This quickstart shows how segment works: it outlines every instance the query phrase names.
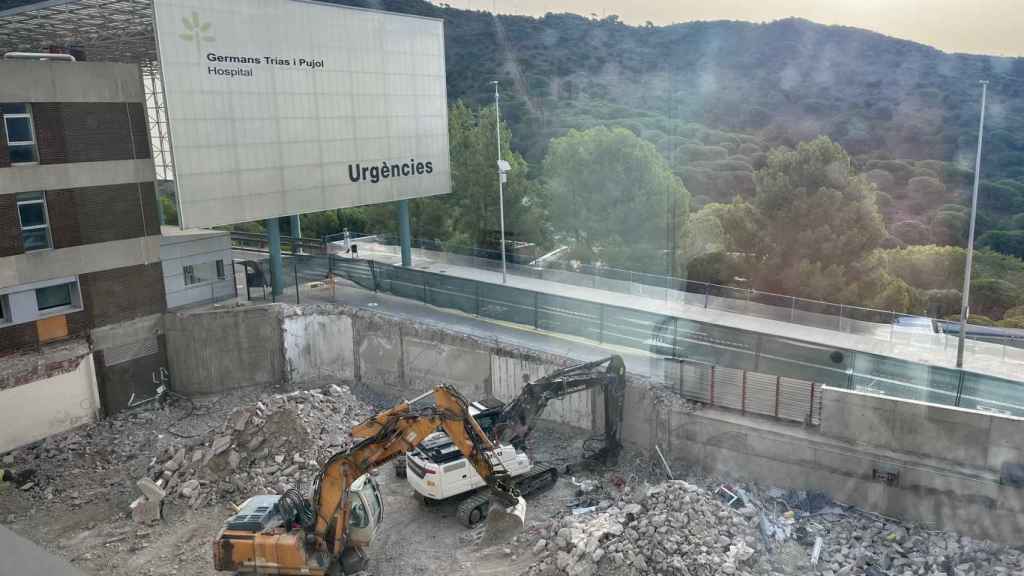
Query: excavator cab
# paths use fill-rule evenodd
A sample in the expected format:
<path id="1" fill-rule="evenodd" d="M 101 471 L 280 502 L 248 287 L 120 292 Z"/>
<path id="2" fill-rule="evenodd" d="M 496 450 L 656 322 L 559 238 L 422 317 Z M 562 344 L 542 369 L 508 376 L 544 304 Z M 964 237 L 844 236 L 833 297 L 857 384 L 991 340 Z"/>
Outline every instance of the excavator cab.
<path id="1" fill-rule="evenodd" d="M 380 527 L 383 520 L 383 502 L 378 484 L 371 475 L 365 474 L 356 480 L 350 488 L 351 496 L 348 537 L 349 545 L 358 548 L 367 548 L 372 541 Z"/>

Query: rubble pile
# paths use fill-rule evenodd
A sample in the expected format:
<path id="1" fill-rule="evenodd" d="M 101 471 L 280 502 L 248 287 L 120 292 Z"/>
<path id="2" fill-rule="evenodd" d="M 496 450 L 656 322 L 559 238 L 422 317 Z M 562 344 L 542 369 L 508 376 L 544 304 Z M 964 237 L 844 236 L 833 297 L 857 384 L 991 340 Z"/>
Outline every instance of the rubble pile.
<path id="1" fill-rule="evenodd" d="M 568 514 L 550 525 L 543 537 L 534 544 L 533 552 L 540 558 L 529 570 L 530 575 L 553 575 L 588 576 L 596 574 L 654 575 L 753 574 L 752 566 L 760 547 L 756 521 L 719 501 L 715 496 L 699 486 L 682 481 L 669 481 L 650 488 L 638 496 L 628 496 L 616 503 L 606 500 L 593 511 L 579 515 Z"/>
<path id="2" fill-rule="evenodd" d="M 572 508 L 539 529 L 531 549 L 536 560 L 527 573 L 533 576 L 654 575 L 701 575 L 934 576 L 1024 575 L 1024 545 L 1008 546 L 907 523 L 832 501 L 826 494 L 707 482 L 700 485 L 679 480 L 661 482 L 645 489 L 630 488 L 623 492 L 605 491 L 607 498 L 592 506 L 577 498 Z"/>
<path id="3" fill-rule="evenodd" d="M 306 390 L 264 397 L 253 405 L 237 408 L 230 412 L 222 425 L 202 435 L 165 447 L 151 463 L 147 476 L 168 496 L 187 503 L 194 509 L 213 501 L 239 501 L 253 494 L 282 493 L 293 485 L 305 493 L 320 465 L 327 457 L 351 444 L 350 429 L 370 414 L 369 407 L 355 398 L 347 388 L 332 385 L 324 390 Z"/>
<path id="4" fill-rule="evenodd" d="M 933 531 L 910 525 L 854 508 L 831 506 L 816 514 L 796 515 L 791 538 L 779 542 L 780 553 L 772 558 L 775 571 L 826 576 L 845 576 L 859 574 L 867 576 L 898 575 L 933 575 L 968 576 L 993 574 L 1024 575 L 1024 550 L 942 531 Z M 783 551 L 803 548 L 797 559 L 787 559 Z M 821 540 L 821 551 L 816 559 L 813 553 L 816 540 Z"/>

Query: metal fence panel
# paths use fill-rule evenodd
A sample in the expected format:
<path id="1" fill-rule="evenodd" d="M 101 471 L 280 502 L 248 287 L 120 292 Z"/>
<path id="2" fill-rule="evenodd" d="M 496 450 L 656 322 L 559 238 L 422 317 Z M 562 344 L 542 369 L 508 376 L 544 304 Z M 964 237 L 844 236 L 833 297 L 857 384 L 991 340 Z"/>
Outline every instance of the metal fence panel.
<path id="1" fill-rule="evenodd" d="M 471 314 L 477 314 L 477 292 L 480 284 L 474 281 L 445 275 L 430 274 L 424 277 L 426 284 L 425 298 L 426 302 L 436 306 L 458 310 Z"/>
<path id="2" fill-rule="evenodd" d="M 808 381 L 784 377 L 780 377 L 780 394 L 778 400 L 778 415 L 781 418 L 805 423 L 812 414 L 812 408 L 816 400 L 820 401 L 820 385 Z"/>
<path id="3" fill-rule="evenodd" d="M 657 314 L 612 306 L 604 306 L 603 337 L 604 342 L 625 346 L 635 349 L 647 351 L 651 350 L 655 343 L 656 335 L 663 325 L 667 317 Z"/>
<path id="4" fill-rule="evenodd" d="M 481 284 L 479 298 L 479 315 L 490 318 L 531 326 L 535 324 L 536 315 L 535 310 L 535 293 L 527 290 L 492 284 Z"/>
<path id="5" fill-rule="evenodd" d="M 834 347 L 767 335 L 761 335 L 757 370 L 765 373 L 781 374 L 806 380 L 822 382 L 842 387 L 848 386 L 849 375 L 847 371 L 851 364 L 850 354 L 843 350 L 838 350 Z"/>
<path id="6" fill-rule="evenodd" d="M 1024 384 L 992 376 L 972 373 L 964 373 L 963 389 L 960 399 L 960 407 L 981 410 L 997 414 L 1011 415 L 1020 417 L 1024 415 Z"/>
<path id="7" fill-rule="evenodd" d="M 743 400 L 743 385 L 744 371 L 739 369 L 720 366 L 716 366 L 713 383 L 712 394 L 712 402 L 714 405 L 738 410 L 742 410 Z"/>
<path id="8" fill-rule="evenodd" d="M 754 369 L 756 365 L 756 335 L 732 328 L 707 324 L 691 320 L 675 319 L 675 342 L 674 357 L 689 358 L 711 364 L 728 366 L 746 369 Z"/>
<path id="9" fill-rule="evenodd" d="M 546 294 L 537 294 L 537 310 L 536 327 L 540 329 L 550 331 L 579 336 L 596 341 L 602 341 L 602 304 L 592 303 L 570 298 Z"/>
<path id="10" fill-rule="evenodd" d="M 776 393 L 779 382 L 776 376 L 754 372 L 746 372 L 745 395 L 742 409 L 746 412 L 771 416 L 775 416 L 776 406 Z"/>
<path id="11" fill-rule="evenodd" d="M 382 274 L 378 273 L 380 280 L 379 284 L 381 290 L 398 296 L 425 302 L 425 289 L 424 285 L 426 273 L 417 270 L 398 267 L 387 266 Z"/>
<path id="12" fill-rule="evenodd" d="M 371 261 L 337 257 L 330 257 L 333 259 L 329 263 L 330 270 L 336 275 L 346 279 L 365 289 L 376 290 L 377 286 L 373 272 L 374 265 Z"/>
<path id="13" fill-rule="evenodd" d="M 850 384 L 844 387 L 859 391 L 890 396 L 897 398 L 948 405 L 956 405 L 957 392 L 959 385 L 959 375 L 957 371 L 938 367 L 915 364 L 888 357 L 859 352 L 854 355 L 853 371 Z"/>

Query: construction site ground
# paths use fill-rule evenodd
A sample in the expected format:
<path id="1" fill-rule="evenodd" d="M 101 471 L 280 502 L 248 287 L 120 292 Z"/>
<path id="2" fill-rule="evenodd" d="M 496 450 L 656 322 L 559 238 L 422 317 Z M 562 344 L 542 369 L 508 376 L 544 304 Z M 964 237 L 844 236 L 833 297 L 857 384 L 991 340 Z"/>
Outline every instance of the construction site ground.
<path id="1" fill-rule="evenodd" d="M 32 469 L 31 487 L 22 490 L 18 483 L 0 482 L 0 523 L 67 560 L 89 574 L 128 576 L 176 574 L 213 575 L 210 545 L 224 521 L 249 493 L 195 507 L 180 499 L 166 498 L 161 523 L 140 524 L 132 520 L 129 506 L 141 494 L 135 484 L 151 467 L 151 463 L 177 435 L 200 437 L 220 427 L 236 407 L 251 405 L 267 395 L 267 391 L 247 390 L 188 402 L 179 400 L 163 408 L 142 407 L 84 428 L 55 436 L 7 456 L 5 467 L 17 472 Z M 370 571 L 375 574 L 516 574 L 524 572 L 532 560 L 514 543 L 486 548 L 475 545 L 483 529 L 467 530 L 455 517 L 455 502 L 425 507 L 404 479 L 396 478 L 389 464 L 375 473 L 384 497 L 384 522 L 370 552 Z M 575 449 L 578 456 L 585 435 L 579 430 L 543 422 L 535 435 L 539 458 L 567 462 Z M 527 535 L 574 494 L 571 482 L 565 481 L 529 500 Z"/>
<path id="2" fill-rule="evenodd" d="M 737 483 L 726 484 L 675 464 L 627 450 L 614 468 L 573 468 L 551 489 L 528 499 L 526 530 L 514 541 L 484 547 L 479 542 L 484 529 L 465 529 L 455 517 L 455 502 L 426 507 L 388 465 L 375 472 L 384 497 L 384 521 L 370 552 L 369 572 L 378 575 L 469 574 L 579 576 L 603 574 L 815 574 L 823 576 L 945 574 L 949 576 L 992 574 L 1024 575 L 1024 550 L 904 523 L 832 502 L 827 495 Z M 292 392 L 250 390 L 138 408 L 3 455 L 3 466 L 21 476 L 16 482 L 0 482 L 0 523 L 91 574 L 108 576 L 213 575 L 211 543 L 224 521 L 246 497 L 298 484 L 305 494 L 318 462 L 351 442 L 347 429 L 386 404 L 371 405 L 339 385 L 320 390 Z M 579 462 L 588 432 L 543 421 L 530 439 L 533 460 L 553 464 L 561 470 Z M 147 476 L 166 487 L 162 521 L 140 522 L 129 508 L 141 495 L 137 482 Z M 666 467 L 687 481 L 667 479 Z"/>

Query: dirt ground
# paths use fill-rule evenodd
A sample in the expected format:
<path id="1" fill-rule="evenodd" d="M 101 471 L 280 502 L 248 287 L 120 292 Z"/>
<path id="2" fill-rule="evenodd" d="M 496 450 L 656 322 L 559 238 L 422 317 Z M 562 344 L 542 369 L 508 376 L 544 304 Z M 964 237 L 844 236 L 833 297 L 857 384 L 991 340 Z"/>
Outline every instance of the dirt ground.
<path id="1" fill-rule="evenodd" d="M 189 410 L 188 421 L 175 421 L 181 414 L 141 413 L 108 424 L 123 442 L 106 454 L 96 454 L 92 448 L 70 453 L 57 469 L 40 473 L 33 493 L 23 492 L 16 485 L 0 482 L 0 523 L 66 559 L 88 574 L 111 576 L 169 575 L 173 574 L 214 575 L 211 544 L 223 521 L 234 512 L 229 503 L 219 501 L 193 511 L 183 500 L 165 499 L 164 520 L 156 525 L 138 525 L 130 518 L 129 505 L 139 494 L 135 484 L 162 448 L 163 440 L 153 437 L 154 427 L 175 425 L 178 433 L 214 427 L 232 407 L 254 401 L 252 392 L 203 400 Z M 526 532 L 518 541 L 482 549 L 477 543 L 483 529 L 468 530 L 455 517 L 456 502 L 426 508 L 403 479 L 396 478 L 389 464 L 376 473 L 384 496 L 384 523 L 370 551 L 370 571 L 376 575 L 469 574 L 513 575 L 523 573 L 533 560 L 529 547 L 548 519 L 574 501 L 575 487 L 569 477 L 560 478 L 554 488 L 528 499 Z M 585 434 L 578 430 L 543 422 L 530 440 L 535 459 L 564 466 L 579 457 Z M 60 451 L 69 441 L 66 437 L 38 449 Z M 238 494 L 238 503 L 250 494 Z"/>

